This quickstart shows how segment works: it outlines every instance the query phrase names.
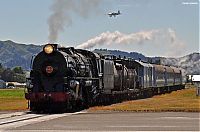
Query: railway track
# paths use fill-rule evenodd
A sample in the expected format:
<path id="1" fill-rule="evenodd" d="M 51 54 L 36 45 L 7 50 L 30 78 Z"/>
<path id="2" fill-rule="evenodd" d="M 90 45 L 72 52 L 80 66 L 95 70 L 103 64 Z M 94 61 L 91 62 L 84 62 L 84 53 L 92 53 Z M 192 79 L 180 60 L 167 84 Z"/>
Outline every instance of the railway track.
<path id="1" fill-rule="evenodd" d="M 82 113 L 86 113 L 86 111 L 79 111 L 81 112 L 70 113 L 54 114 L 36 114 L 28 112 L 19 112 L 7 114 L 1 114 L 0 117 L 0 131 L 3 130 L 13 130 L 11 129 L 16 128 L 18 127 L 32 124 L 50 120 L 62 117 L 69 116 Z"/>

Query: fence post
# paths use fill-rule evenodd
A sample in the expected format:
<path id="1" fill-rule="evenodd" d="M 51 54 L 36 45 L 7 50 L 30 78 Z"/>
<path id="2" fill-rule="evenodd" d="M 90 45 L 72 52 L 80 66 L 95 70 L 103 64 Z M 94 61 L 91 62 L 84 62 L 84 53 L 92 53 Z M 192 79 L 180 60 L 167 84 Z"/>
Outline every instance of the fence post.
<path id="1" fill-rule="evenodd" d="M 195 86 L 197 86 L 196 90 L 197 88 L 196 92 L 196 96 L 200 96 L 200 82 L 195 83 L 198 84 Z"/>

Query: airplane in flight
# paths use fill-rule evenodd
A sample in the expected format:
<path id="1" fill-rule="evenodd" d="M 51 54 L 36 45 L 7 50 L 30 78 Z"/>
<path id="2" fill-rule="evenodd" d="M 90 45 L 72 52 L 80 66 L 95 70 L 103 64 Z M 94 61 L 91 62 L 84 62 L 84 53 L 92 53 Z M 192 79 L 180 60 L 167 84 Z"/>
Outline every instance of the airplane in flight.
<path id="1" fill-rule="evenodd" d="M 113 12 L 106 14 L 109 15 L 111 18 L 112 16 L 116 17 L 117 15 L 121 15 L 120 10 L 117 11 L 119 12 Z"/>

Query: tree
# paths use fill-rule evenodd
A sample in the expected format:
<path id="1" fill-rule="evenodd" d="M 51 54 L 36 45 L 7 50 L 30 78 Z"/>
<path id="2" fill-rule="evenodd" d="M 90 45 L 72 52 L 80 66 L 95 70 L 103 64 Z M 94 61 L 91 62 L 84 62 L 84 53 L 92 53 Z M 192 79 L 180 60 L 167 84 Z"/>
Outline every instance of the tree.
<path id="1" fill-rule="evenodd" d="M 26 78 L 25 74 L 21 66 L 20 68 L 19 66 L 13 68 L 12 70 L 9 68 L 6 69 L 2 67 L 1 63 L 0 66 L 0 77 L 1 79 L 9 82 L 13 81 L 18 82 L 25 82 Z"/>
<path id="2" fill-rule="evenodd" d="M 18 66 L 16 67 L 15 67 L 11 70 L 15 73 L 22 74 L 24 74 L 22 67 Z"/>
<path id="3" fill-rule="evenodd" d="M 8 68 L 4 70 L 1 75 L 1 78 L 6 81 L 14 81 L 14 77 L 15 73 L 9 68 Z"/>
<path id="4" fill-rule="evenodd" d="M 3 67 L 1 63 L 0 64 L 0 69 L 3 69 Z"/>
<path id="5" fill-rule="evenodd" d="M 2 75 L 2 74 L 4 70 L 4 69 L 1 63 L 0 64 L 0 79 Z"/>
<path id="6" fill-rule="evenodd" d="M 25 74 L 15 74 L 14 79 L 15 82 L 24 83 L 26 81 L 26 77 Z"/>

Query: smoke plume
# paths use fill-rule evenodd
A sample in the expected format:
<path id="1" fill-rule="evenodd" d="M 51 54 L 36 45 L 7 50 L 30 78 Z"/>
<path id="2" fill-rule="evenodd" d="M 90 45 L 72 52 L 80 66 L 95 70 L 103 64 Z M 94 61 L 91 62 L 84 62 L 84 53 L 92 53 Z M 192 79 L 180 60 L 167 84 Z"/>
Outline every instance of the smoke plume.
<path id="1" fill-rule="evenodd" d="M 102 45 L 107 44 L 107 45 L 114 44 L 141 44 L 147 41 L 155 41 L 156 39 L 160 39 L 164 37 L 167 38 L 169 38 L 171 42 L 169 43 L 173 43 L 174 42 L 176 38 L 175 34 L 172 29 L 167 29 L 169 30 L 157 30 L 143 31 L 135 33 L 127 34 L 122 33 L 118 31 L 113 32 L 109 32 L 109 31 L 101 33 L 100 35 L 89 40 L 77 46 L 76 48 L 80 48 L 87 49 L 92 48 L 98 45 Z"/>
<path id="2" fill-rule="evenodd" d="M 54 0 L 54 2 L 50 9 L 53 13 L 50 16 L 48 20 L 49 30 L 49 42 L 53 43 L 57 41 L 59 33 L 63 31 L 64 31 L 65 26 L 68 26 L 72 24 L 73 22 L 71 15 L 71 14 L 75 14 L 80 16 L 84 18 L 86 18 L 90 15 L 88 14 L 95 12 L 97 9 L 101 0 Z"/>

